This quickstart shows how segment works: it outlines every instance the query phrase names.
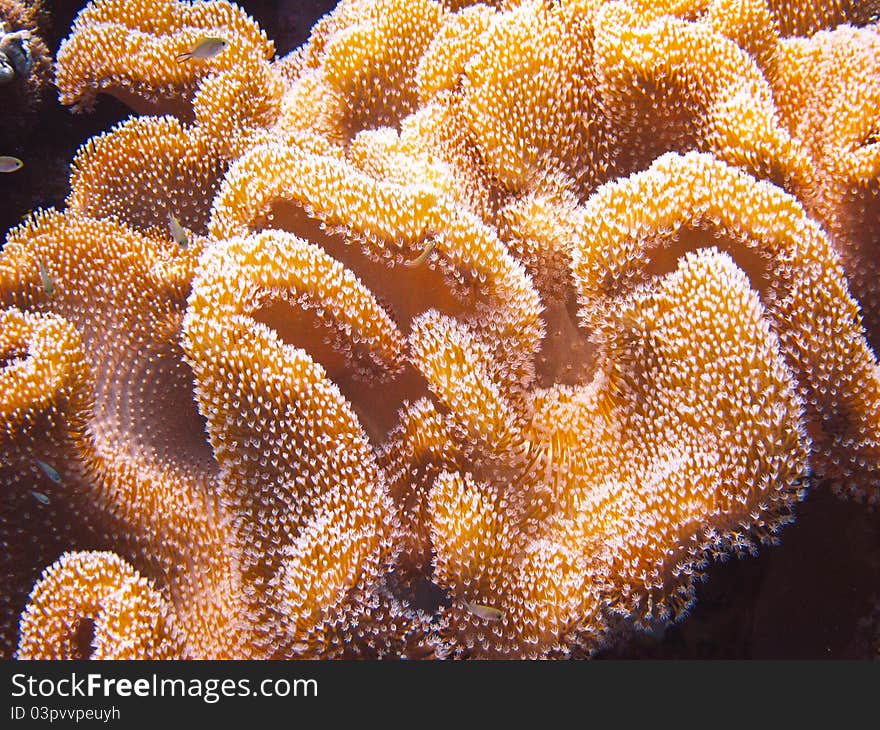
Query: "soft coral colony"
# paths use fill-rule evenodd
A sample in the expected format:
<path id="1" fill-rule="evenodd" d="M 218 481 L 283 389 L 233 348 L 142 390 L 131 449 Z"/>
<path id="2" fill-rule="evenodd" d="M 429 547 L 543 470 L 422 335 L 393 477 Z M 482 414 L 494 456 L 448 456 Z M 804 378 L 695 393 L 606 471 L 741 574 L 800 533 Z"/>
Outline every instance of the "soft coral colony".
<path id="1" fill-rule="evenodd" d="M 497 6 L 425 0 L 346 0 L 316 25 L 307 44 L 283 58 L 244 11 L 225 1 L 96 0 L 81 12 L 56 61 L 61 101 L 87 109 L 98 92 L 120 97 L 139 114 L 82 147 L 74 162 L 66 210 L 38 212 L 11 233 L 0 257 L 0 380 L 4 652 L 21 657 L 554 657 L 594 653 L 617 634 L 662 625 L 683 615 L 706 563 L 777 540 L 808 483 L 873 507 L 880 499 L 880 370 L 872 347 L 879 339 L 880 29 L 865 4 L 742 0 L 509 2 Z M 221 52 L 176 60 L 213 36 L 229 41 Z M 188 232 L 183 246 L 168 233 L 170 216 Z"/>

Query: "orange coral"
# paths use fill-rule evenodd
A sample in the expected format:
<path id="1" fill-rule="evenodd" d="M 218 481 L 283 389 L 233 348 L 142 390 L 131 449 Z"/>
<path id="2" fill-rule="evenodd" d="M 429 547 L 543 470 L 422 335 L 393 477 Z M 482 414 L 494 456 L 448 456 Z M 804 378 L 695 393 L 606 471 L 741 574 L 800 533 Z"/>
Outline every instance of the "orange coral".
<path id="1" fill-rule="evenodd" d="M 574 272 L 584 318 L 590 325 L 617 299 L 626 297 L 633 282 L 664 270 L 679 251 L 669 251 L 672 244 L 703 245 L 701 238 L 720 239 L 734 256 L 740 257 L 767 300 L 767 307 L 814 424 L 814 469 L 838 489 L 875 503 L 880 499 L 880 393 L 877 359 L 866 342 L 855 302 L 849 295 L 843 273 L 828 237 L 795 200 L 777 188 L 759 182 L 711 157 L 694 154 L 662 156 L 646 171 L 600 189 L 585 205 L 579 228 L 591 235 L 574 249 Z M 635 201 L 649 201 L 634 208 Z"/>
<path id="2" fill-rule="evenodd" d="M 789 39 L 781 48 L 778 79 L 775 94 L 784 119 L 794 135 L 803 141 L 810 151 L 817 174 L 815 183 L 805 194 L 807 204 L 816 218 L 826 226 L 840 256 L 854 294 L 860 303 L 868 332 L 875 349 L 880 342 L 880 249 L 880 112 L 880 31 L 877 26 L 857 29 L 842 25 L 838 30 L 818 33 L 809 39 Z"/>
<path id="3" fill-rule="evenodd" d="M 0 355 L 3 365 L 0 375 L 0 476 L 2 483 L 0 522 L 3 536 L 2 571 L 4 588 L 2 595 L 3 630 L 0 638 L 3 654 L 10 655 L 15 643 L 13 628 L 25 597 L 44 566 L 68 546 L 87 547 L 94 541 L 88 501 L 76 492 L 88 479 L 82 453 L 87 447 L 85 429 L 92 402 L 92 385 L 79 334 L 69 323 L 56 316 L 23 312 L 14 308 L 0 310 Z M 49 466 L 58 476 L 57 481 L 45 473 L 41 463 Z M 37 542 L 31 539 L 35 530 L 42 536 Z"/>
<path id="4" fill-rule="evenodd" d="M 618 168 L 627 173 L 643 168 L 661 153 L 672 150 L 684 152 L 696 148 L 712 152 L 721 159 L 787 187 L 805 186 L 811 178 L 807 157 L 778 121 L 770 85 L 753 58 L 735 43 L 704 23 L 691 22 L 664 15 L 645 25 L 626 8 L 609 5 L 599 12 L 596 49 L 600 96 L 608 100 L 622 158 Z"/>
<path id="5" fill-rule="evenodd" d="M 67 200 L 69 209 L 94 218 L 116 217 L 141 230 L 164 234 L 168 231 L 168 214 L 174 214 L 184 226 L 200 233 L 205 231 L 210 203 L 227 165 L 213 137 L 204 133 L 200 126 L 184 127 L 175 117 L 141 117 L 126 121 L 110 132 L 89 140 L 77 154 L 71 170 L 71 193 Z"/>
<path id="6" fill-rule="evenodd" d="M 639 623 L 665 619 L 690 598 L 694 573 L 712 551 L 748 549 L 755 534 L 766 539 L 787 521 L 808 456 L 801 435 L 801 406 L 755 293 L 730 259 L 713 251 L 685 257 L 678 270 L 607 317 L 598 327 L 603 348 L 595 378 L 588 386 L 553 388 L 536 393 L 523 435 L 544 451 L 526 474 L 489 478 L 443 472 L 430 495 L 436 581 L 462 600 L 503 610 L 500 625 L 489 624 L 459 600 L 444 614 L 441 634 L 451 649 L 480 657 L 565 655 L 574 643 L 591 649 L 602 642 L 613 613 L 620 611 Z M 453 384 L 441 393 L 444 401 L 458 418 L 474 410 L 449 392 Z"/>
<path id="7" fill-rule="evenodd" d="M 114 0 L 101 0 L 89 4 L 76 18 L 73 33 L 58 51 L 56 81 L 62 102 L 88 109 L 97 92 L 109 93 L 144 111 L 186 109 L 201 79 L 216 71 L 244 67 L 256 75 L 260 63 L 274 56 L 274 46 L 256 24 L 240 8 L 225 0 L 193 3 L 176 0 L 148 0 L 135 3 L 121 3 Z M 213 58 L 195 59 L 188 63 L 177 61 L 178 54 L 190 51 L 208 34 L 228 34 L 228 46 Z"/>
<path id="8" fill-rule="evenodd" d="M 875 0 L 824 0 L 807 2 L 786 0 L 768 0 L 768 4 L 777 20 L 781 33 L 786 36 L 796 35 L 807 36 L 824 29 L 830 29 L 840 24 L 847 23 L 862 24 L 872 19 L 876 21 L 880 6 Z"/>
<path id="9" fill-rule="evenodd" d="M 556 164 L 573 176 L 591 178 L 600 173 L 594 169 L 603 163 L 595 97 L 595 79 L 591 62 L 593 51 L 593 25 L 589 16 L 572 7 L 525 3 L 496 20 L 480 39 L 480 46 L 465 65 L 462 73 L 461 106 L 462 122 L 473 136 L 488 171 L 510 190 L 522 190 L 541 168 Z"/>
<path id="10" fill-rule="evenodd" d="M 6 571 L 16 576 L 7 614 L 22 608 L 38 569 L 70 550 L 37 584 L 20 624 L 19 655 L 52 654 L 36 637 L 49 626 L 69 656 L 81 651 L 71 643 L 79 628 L 94 622 L 94 656 L 295 657 L 329 656 L 559 656 L 592 652 L 623 633 L 676 620 L 693 599 L 694 579 L 713 556 L 753 551 L 789 521 L 812 473 L 843 494 L 878 501 L 878 368 L 847 285 L 862 204 L 848 205 L 855 169 L 872 152 L 869 105 L 849 117 L 840 99 L 871 87 L 857 68 L 860 56 L 835 71 L 830 60 L 852 44 L 869 49 L 877 29 L 841 30 L 809 39 L 782 39 L 788 23 L 814 27 L 759 0 L 499 4 L 344 0 L 291 56 L 277 61 L 262 31 L 242 11 L 223 1 L 93 2 L 79 17 L 59 56 L 58 82 L 67 103 L 109 89 L 141 111 L 176 114 L 132 119 L 86 145 L 76 157 L 67 212 L 40 213 L 13 232 L 0 258 L 0 301 L 10 324 L 3 378 L 23 377 L 25 370 L 58 385 L 59 406 L 17 382 L 10 391 L 21 405 L 3 410 L 2 486 L 21 503 L 35 473 L 33 424 L 52 416 L 46 433 L 63 485 L 48 495 L 79 505 L 83 534 L 60 531 L 37 561 Z M 223 53 L 187 63 L 170 62 L 207 33 L 230 41 Z M 186 247 L 172 241 L 167 216 L 174 213 L 191 234 Z M 815 110 L 802 121 L 792 113 L 802 101 Z M 7 509 L 3 530 L 26 535 L 26 525 L 12 528 Z M 816 90 L 802 82 L 821 67 Z"/>
<path id="11" fill-rule="evenodd" d="M 390 562 L 394 517 L 384 480 L 354 412 L 325 372 L 301 347 L 314 349 L 308 336 L 309 314 L 343 353 L 356 378 L 387 377 L 401 368 L 403 339 L 392 322 L 358 281 L 318 247 L 281 232 L 269 231 L 249 239 L 232 239 L 212 249 L 202 262 L 184 325 L 184 346 L 196 377 L 196 395 L 220 469 L 223 498 L 237 516 L 234 526 L 256 656 L 284 656 L 293 653 L 343 654 L 350 651 L 351 635 L 363 632 L 363 643 L 388 639 L 370 625 L 357 626 L 370 584 L 377 582 Z M 257 322 L 264 317 L 276 320 L 281 313 L 271 310 L 273 296 L 284 296 L 307 315 L 302 323 L 287 322 L 277 325 L 282 332 L 291 332 L 300 347 L 285 344 L 271 329 Z"/>
<path id="12" fill-rule="evenodd" d="M 213 495 L 216 468 L 202 438 L 202 426 L 191 398 L 188 372 L 183 364 L 177 341 L 192 253 L 178 251 L 175 243 L 148 238 L 114 221 L 89 219 L 72 212 L 43 214 L 11 233 L 0 262 L 0 298 L 6 306 L 50 310 L 78 329 L 92 386 L 87 390 L 94 404 L 76 416 L 85 422 L 84 434 L 59 457 L 56 463 L 82 470 L 83 480 L 68 484 L 113 539 L 115 550 L 148 577 L 161 580 L 168 590 L 181 618 L 203 628 L 194 634 L 191 652 L 202 655 L 230 653 L 230 647 L 214 648 L 217 642 L 234 641 L 225 627 L 234 617 L 227 604 L 235 594 L 232 567 L 221 546 L 226 533 L 225 518 Z M 42 262 L 54 284 L 51 297 L 41 284 L 36 261 Z M 133 375 L 131 382 L 118 382 L 118 371 Z M 164 418 L 170 408 L 178 415 L 173 421 Z M 80 305 L 85 296 L 92 301 L 88 310 Z"/>
<path id="13" fill-rule="evenodd" d="M 175 631 L 174 618 L 165 599 L 128 565 L 112 553 L 85 552 L 65 554 L 46 570 L 32 592 L 27 610 L 22 618 L 20 640 L 17 655 L 19 659 L 172 659 L 181 657 L 181 642 Z"/>

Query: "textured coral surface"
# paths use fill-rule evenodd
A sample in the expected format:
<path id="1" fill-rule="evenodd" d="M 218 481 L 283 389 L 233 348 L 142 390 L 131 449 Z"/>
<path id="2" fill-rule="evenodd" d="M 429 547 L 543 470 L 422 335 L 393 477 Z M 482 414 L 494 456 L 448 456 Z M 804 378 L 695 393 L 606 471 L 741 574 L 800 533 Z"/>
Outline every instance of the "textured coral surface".
<path id="1" fill-rule="evenodd" d="M 880 33 L 874 4 L 832 2 L 573 0 L 488 5 L 428 0 L 345 0 L 315 25 L 306 44 L 282 57 L 253 17 L 227 0 L 95 0 L 83 9 L 57 54 L 56 81 L 61 101 L 87 111 L 102 93 L 124 102 L 135 115 L 83 145 L 73 161 L 65 209 L 37 211 L 10 233 L 0 256 L 0 528 L 3 543 L 2 652 L 23 658 L 565 657 L 620 653 L 699 610 L 696 586 L 718 559 L 765 552 L 788 536 L 805 496 L 873 515 L 880 497 L 880 291 L 875 284 L 880 241 Z M 196 52 L 215 36 L 227 41 L 219 53 Z"/>

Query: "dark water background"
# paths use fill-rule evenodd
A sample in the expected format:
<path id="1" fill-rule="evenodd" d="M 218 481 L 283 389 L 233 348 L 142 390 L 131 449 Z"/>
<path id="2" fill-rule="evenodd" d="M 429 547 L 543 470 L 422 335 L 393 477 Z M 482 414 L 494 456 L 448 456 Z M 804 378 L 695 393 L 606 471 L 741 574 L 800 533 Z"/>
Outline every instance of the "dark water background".
<path id="1" fill-rule="evenodd" d="M 799 659 L 880 658 L 880 514 L 869 512 L 864 506 L 838 499 L 820 487 L 814 487 L 798 510 L 798 521 L 783 530 L 781 545 L 763 548 L 757 558 L 734 559 L 711 566 L 689 616 L 660 635 L 633 636 L 599 654 L 604 658 Z M 0 175 L 0 239 L 30 211 L 39 207 L 61 207 L 68 192 L 68 165 L 78 147 L 90 137 L 104 131 L 130 115 L 128 109 L 113 99 L 101 96 L 91 114 L 74 114 L 60 105 L 51 90 L 23 133 L 0 133 L 0 154 L 16 155 L 25 161 L 25 168 L 13 175 Z M 334 3 L 318 0 L 250 0 L 239 2 L 262 26 L 275 43 L 280 56 L 304 42 L 315 20 L 333 7 Z M 53 24 L 43 29 L 42 37 L 54 54 L 84 1 L 48 0 Z"/>

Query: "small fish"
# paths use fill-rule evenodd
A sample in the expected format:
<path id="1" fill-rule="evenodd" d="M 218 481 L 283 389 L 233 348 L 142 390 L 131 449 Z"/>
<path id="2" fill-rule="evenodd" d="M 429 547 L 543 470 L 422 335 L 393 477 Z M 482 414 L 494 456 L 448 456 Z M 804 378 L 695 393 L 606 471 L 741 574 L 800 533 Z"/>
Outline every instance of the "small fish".
<path id="1" fill-rule="evenodd" d="M 187 230 L 182 226 L 177 218 L 172 213 L 168 213 L 168 220 L 170 233 L 173 240 L 179 244 L 181 248 L 187 249 L 189 245 L 189 239 Z"/>
<path id="2" fill-rule="evenodd" d="M 54 282 L 51 276 L 42 261 L 38 262 L 42 285 L 44 291 L 49 297 L 53 296 L 55 287 L 54 286 Z"/>
<path id="3" fill-rule="evenodd" d="M 426 261 L 436 244 L 436 239 L 432 238 L 428 242 L 425 247 L 416 259 L 405 262 L 406 267 L 414 268 L 419 266 Z"/>
<path id="4" fill-rule="evenodd" d="M 48 496 L 42 492 L 35 490 L 30 490 L 31 495 L 42 505 L 48 505 L 50 501 Z"/>
<path id="5" fill-rule="evenodd" d="M 36 459 L 36 463 L 47 477 L 52 481 L 56 483 L 61 483 L 62 479 L 59 473 L 50 465 L 43 461 Z"/>
<path id="6" fill-rule="evenodd" d="M 5 173 L 12 173 L 22 168 L 24 163 L 17 157 L 2 155 L 4 156 L 0 156 L 0 172 Z"/>
<path id="7" fill-rule="evenodd" d="M 465 606 L 471 613 L 479 618 L 492 621 L 500 620 L 505 616 L 504 612 L 499 609 L 489 606 L 480 604 L 472 603 L 462 599 Z"/>
<path id="8" fill-rule="evenodd" d="M 206 36 L 201 38 L 195 46 L 189 51 L 178 54 L 177 59 L 178 63 L 194 58 L 199 59 L 206 59 L 214 57 L 223 51 L 228 46 L 228 41 L 224 38 L 216 36 Z"/>

